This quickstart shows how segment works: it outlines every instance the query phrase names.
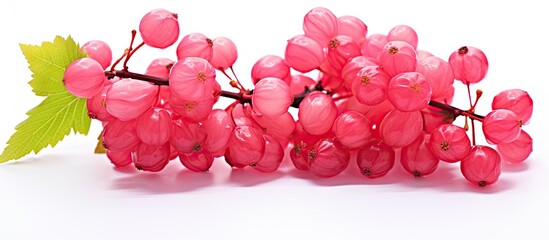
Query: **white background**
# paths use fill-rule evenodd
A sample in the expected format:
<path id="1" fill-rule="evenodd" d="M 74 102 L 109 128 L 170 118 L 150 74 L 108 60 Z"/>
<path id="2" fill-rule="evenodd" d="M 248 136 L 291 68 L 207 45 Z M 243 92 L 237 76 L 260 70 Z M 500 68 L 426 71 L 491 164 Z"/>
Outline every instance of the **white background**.
<path id="1" fill-rule="evenodd" d="M 0 239 L 155 239 L 160 238 L 203 239 L 373 239 L 377 237 L 393 239 L 549 239 L 549 164 L 547 160 L 547 88 L 548 48 L 546 3 L 530 1 L 413 1 L 275 1 L 270 2 L 208 1 L 35 1 L 19 0 L 0 3 L 0 143 L 6 143 L 16 124 L 27 118 L 24 113 L 42 99 L 33 96 L 29 85 L 30 72 L 17 43 L 37 44 L 70 34 L 81 43 L 94 39 L 106 40 L 117 57 L 128 44 L 130 29 L 137 28 L 141 18 L 147 11 L 161 7 L 180 14 L 181 37 L 190 32 L 201 32 L 211 37 L 224 36 L 231 38 L 238 45 L 239 57 L 234 69 L 247 86 L 251 67 L 259 57 L 268 54 L 283 55 L 286 40 L 301 32 L 302 17 L 313 7 L 325 6 L 338 15 L 354 15 L 364 20 L 371 33 L 386 33 L 396 24 L 406 24 L 415 28 L 419 35 L 419 48 L 427 50 L 444 59 L 462 45 L 476 46 L 485 52 L 490 62 L 489 74 L 485 81 L 473 87 L 485 91 L 477 113 L 487 114 L 493 96 L 503 89 L 520 88 L 527 90 L 535 101 L 534 116 L 530 125 L 524 127 L 534 138 L 534 151 L 525 164 L 504 167 L 500 181 L 496 185 L 483 189 L 475 188 L 463 179 L 456 164 L 441 164 L 432 176 L 416 180 L 397 167 L 386 177 L 372 181 L 360 176 L 353 161 L 342 175 L 329 179 L 320 179 L 292 169 L 288 160 L 276 174 L 259 174 L 252 169 L 232 170 L 219 158 L 209 173 L 191 173 L 174 160 L 161 174 L 142 173 L 127 169 L 114 169 L 104 155 L 94 155 L 95 137 L 100 133 L 100 123 L 94 122 L 89 136 L 69 136 L 54 149 L 47 149 L 18 161 L 0 165 Z M 163 51 L 144 48 L 129 62 L 132 71 L 143 71 L 150 61 L 161 56 L 175 58 L 175 47 Z M 465 88 L 457 83 L 456 105 L 465 108 L 467 104 Z"/>

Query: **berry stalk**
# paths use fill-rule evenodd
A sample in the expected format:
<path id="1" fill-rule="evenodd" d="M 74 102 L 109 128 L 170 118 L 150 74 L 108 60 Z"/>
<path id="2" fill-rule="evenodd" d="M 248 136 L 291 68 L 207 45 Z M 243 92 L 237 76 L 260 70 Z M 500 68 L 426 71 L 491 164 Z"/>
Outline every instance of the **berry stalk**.
<path id="1" fill-rule="evenodd" d="M 116 71 L 115 69 L 110 71 L 105 71 L 105 75 L 110 79 L 114 77 L 125 78 L 130 78 L 136 80 L 140 80 L 150 82 L 157 85 L 169 85 L 168 79 L 155 77 L 148 75 L 136 73 L 125 70 Z M 429 105 L 449 113 L 453 115 L 454 119 L 458 116 L 464 116 L 482 122 L 485 116 L 480 115 L 464 110 L 458 108 L 447 104 L 435 101 L 429 101 Z M 316 91 L 323 91 L 325 90 L 322 86 L 321 82 L 318 82 L 313 88 L 306 87 L 302 93 L 295 95 L 291 106 L 295 108 L 299 108 L 299 105 L 304 98 L 310 93 Z M 221 96 L 237 100 L 242 103 L 251 102 L 251 99 L 245 98 L 242 94 L 238 93 L 231 92 L 223 90 Z"/>

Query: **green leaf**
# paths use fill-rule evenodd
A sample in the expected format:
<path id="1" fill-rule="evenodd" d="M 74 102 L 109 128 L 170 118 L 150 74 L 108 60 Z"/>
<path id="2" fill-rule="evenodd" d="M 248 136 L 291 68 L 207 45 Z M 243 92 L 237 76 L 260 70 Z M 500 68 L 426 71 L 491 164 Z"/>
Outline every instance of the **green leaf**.
<path id="1" fill-rule="evenodd" d="M 15 127 L 16 131 L 9 139 L 6 147 L 0 157 L 0 163 L 21 158 L 31 152 L 37 153 L 47 146 L 54 146 L 72 131 L 86 135 L 89 131 L 91 120 L 88 116 L 86 105 L 86 99 L 75 97 L 67 91 L 62 82 L 65 69 L 71 62 L 86 56 L 70 36 L 66 39 L 58 36 L 53 42 L 45 42 L 40 46 L 20 45 L 24 55 L 29 63 L 29 68 L 33 73 L 33 79 L 30 83 L 36 95 L 47 96 L 39 105 L 27 112 L 28 118 Z"/>
<path id="2" fill-rule="evenodd" d="M 32 73 L 32 79 L 29 83 L 32 87 L 35 94 L 39 96 L 48 96 L 48 95 L 61 93 L 66 91 L 62 81 L 66 67 L 74 60 L 86 57 L 85 52 L 80 49 L 80 47 L 71 37 L 65 38 L 58 36 L 51 42 L 43 42 L 41 46 L 20 44 L 20 47 L 29 64 L 29 68 Z"/>
<path id="3" fill-rule="evenodd" d="M 49 145 L 54 146 L 73 130 L 78 133 L 84 134 L 88 134 L 91 119 L 87 116 L 86 99 L 77 98 L 66 91 L 65 92 L 49 96 L 36 107 L 27 112 L 28 118 L 17 126 L 15 134 L 13 134 L 7 143 L 8 145 L 0 156 L 0 163 L 14 159 L 18 159 L 28 154 L 32 151 L 36 153 Z"/>

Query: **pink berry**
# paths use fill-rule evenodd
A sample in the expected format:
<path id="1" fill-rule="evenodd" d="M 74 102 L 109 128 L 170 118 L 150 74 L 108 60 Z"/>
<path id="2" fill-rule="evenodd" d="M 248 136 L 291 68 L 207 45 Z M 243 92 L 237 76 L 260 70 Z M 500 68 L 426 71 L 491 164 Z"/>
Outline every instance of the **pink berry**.
<path id="1" fill-rule="evenodd" d="M 485 136 L 488 143 L 493 144 L 509 143 L 515 141 L 520 135 L 522 125 L 521 121 L 515 113 L 509 110 L 505 109 L 498 109 L 492 111 L 484 118 L 482 126 L 483 131 Z"/>
<path id="2" fill-rule="evenodd" d="M 304 92 L 305 91 L 305 87 L 309 87 L 310 88 L 316 84 L 316 81 L 309 77 L 301 74 L 297 74 L 299 75 L 292 75 L 291 78 L 291 82 L 289 86 L 291 95 L 296 95 Z"/>
<path id="3" fill-rule="evenodd" d="M 453 84 L 454 80 L 453 70 L 449 64 L 445 61 L 437 57 L 432 56 L 424 59 L 418 63 L 417 68 L 417 72 L 423 75 L 430 84 L 432 89 L 432 98 L 439 98 L 444 96 L 448 88 Z"/>
<path id="4" fill-rule="evenodd" d="M 156 94 L 158 90 L 156 86 L 148 82 L 136 80 L 122 79 L 122 80 L 115 82 L 106 93 L 106 103 L 108 112 L 118 119 L 125 121 L 131 120 L 137 118 L 151 107 L 155 101 Z"/>
<path id="5" fill-rule="evenodd" d="M 330 39 L 337 35 L 338 28 L 338 24 L 336 16 L 329 10 L 321 7 L 317 7 L 309 11 L 305 16 L 303 22 L 303 28 L 305 35 L 313 39 L 322 45 L 327 45 Z"/>
<path id="6" fill-rule="evenodd" d="M 388 41 L 402 41 L 406 42 L 411 45 L 414 49 L 417 49 L 418 43 L 418 36 L 414 29 L 408 26 L 404 25 L 399 25 L 394 27 L 394 28 L 390 30 L 387 36 Z"/>
<path id="7" fill-rule="evenodd" d="M 372 124 L 376 124 L 379 126 L 386 115 L 394 109 L 395 109 L 393 105 L 387 100 L 385 100 L 385 101 L 379 104 L 370 107 L 365 114 L 365 116 L 369 119 Z"/>
<path id="8" fill-rule="evenodd" d="M 184 37 L 178 45 L 176 53 L 179 60 L 184 59 L 188 57 L 197 57 L 202 58 L 208 61 L 212 58 L 213 54 L 213 41 L 209 38 L 207 38 L 204 34 L 198 33 L 190 33 Z"/>
<path id="9" fill-rule="evenodd" d="M 209 152 L 205 151 L 201 151 L 199 152 L 194 152 L 187 154 L 180 154 L 179 157 L 181 163 L 188 169 L 195 172 L 201 172 L 208 171 L 212 165 L 214 160 L 214 158 Z"/>
<path id="10" fill-rule="evenodd" d="M 277 78 L 268 77 L 261 80 L 256 84 L 252 97 L 252 102 L 254 111 L 260 114 L 265 115 L 269 117 L 276 117 L 288 111 L 289 106 L 292 104 L 293 98 L 290 92 L 289 86 L 282 80 Z"/>
<path id="11" fill-rule="evenodd" d="M 463 175 L 468 181 L 478 186 L 483 187 L 495 183 L 498 179 L 501 172 L 501 166 L 502 164 L 501 159 L 497 151 L 490 147 L 477 145 L 478 146 L 474 146 L 470 154 L 465 158 L 461 162 L 460 168 Z"/>
<path id="12" fill-rule="evenodd" d="M 338 23 L 338 35 L 346 35 L 351 37 L 356 43 L 360 44 L 365 41 L 368 29 L 364 22 L 358 18 L 353 16 L 342 16 L 337 19 Z"/>
<path id="13" fill-rule="evenodd" d="M 101 91 L 97 94 L 90 98 L 88 98 L 86 104 L 88 112 L 88 116 L 93 119 L 96 119 L 103 122 L 107 122 L 111 121 L 115 118 L 107 111 L 106 104 L 106 94 L 109 89 L 113 84 L 108 81 L 107 80 Z"/>
<path id="14" fill-rule="evenodd" d="M 211 96 L 207 96 L 206 98 L 196 101 L 185 99 L 180 99 L 171 94 L 169 99 L 171 109 L 176 113 L 188 120 L 192 121 L 197 122 L 201 121 L 207 118 L 211 112 L 214 104 L 214 98 Z"/>
<path id="15" fill-rule="evenodd" d="M 360 45 L 354 41 L 351 37 L 344 35 L 339 35 L 330 40 L 328 47 L 328 53 L 326 58 L 331 66 L 339 73 L 343 68 L 343 67 L 347 62 L 350 59 L 361 55 Z"/>
<path id="16" fill-rule="evenodd" d="M 149 65 L 145 72 L 145 75 L 153 76 L 155 77 L 168 79 L 170 71 L 174 64 L 174 63 L 175 62 L 170 59 L 166 58 L 160 58 L 153 60 Z"/>
<path id="17" fill-rule="evenodd" d="M 69 65 L 65 71 L 64 75 L 63 82 L 65 86 L 69 92 L 77 97 L 84 98 L 90 98 L 97 94 L 101 91 L 106 80 L 102 66 L 96 60 L 89 58 L 83 58 L 74 61 Z"/>
<path id="18" fill-rule="evenodd" d="M 464 129 L 455 125 L 451 124 L 443 124 L 438 127 L 432 132 L 430 142 L 430 149 L 433 154 L 439 159 L 443 161 L 452 163 L 457 162 L 461 160 L 467 156 L 471 150 L 471 143 L 469 138 L 467 134 Z"/>
<path id="19" fill-rule="evenodd" d="M 369 140 L 371 133 L 371 126 L 368 120 L 360 113 L 352 111 L 347 111 L 349 112 L 342 113 L 334 122 L 332 130 L 339 141 L 346 147 L 353 149 L 359 148 L 365 145 Z"/>
<path id="20" fill-rule="evenodd" d="M 405 170 L 410 173 L 416 177 L 420 177 L 429 175 L 435 171 L 438 165 L 439 161 L 435 155 L 430 151 L 429 147 L 429 136 L 425 134 L 421 134 L 415 141 L 408 145 L 402 148 L 400 161 Z"/>
<path id="21" fill-rule="evenodd" d="M 137 134 L 140 140 L 145 143 L 151 145 L 161 145 L 167 142 L 170 138 L 171 125 L 172 123 L 171 116 L 167 109 L 160 108 L 152 108 L 137 118 Z"/>
<path id="22" fill-rule="evenodd" d="M 299 119 L 305 130 L 309 133 L 315 135 L 321 135 L 331 130 L 333 122 L 337 116 L 338 111 L 331 97 L 319 91 L 315 91 L 307 95 L 300 104 L 298 113 Z"/>
<path id="23" fill-rule="evenodd" d="M 380 127 L 380 133 L 383 141 L 388 145 L 396 148 L 405 146 L 413 142 L 421 133 L 423 129 L 423 120 L 420 111 L 402 112 L 395 109 L 388 113 L 382 121 Z"/>
<path id="24" fill-rule="evenodd" d="M 200 152 L 205 146 L 205 141 L 207 137 L 207 134 L 204 128 L 199 124 L 191 122 L 186 121 L 183 119 L 179 119 L 172 122 L 171 129 L 170 143 L 179 153 L 187 153 Z"/>
<path id="25" fill-rule="evenodd" d="M 211 59 L 209 60 L 215 69 L 224 70 L 233 66 L 236 61 L 238 57 L 238 54 L 236 46 L 229 38 L 223 37 L 218 37 L 213 40 L 213 44 L 212 48 L 213 52 Z"/>
<path id="26" fill-rule="evenodd" d="M 376 66 L 367 66 L 358 71 L 355 77 L 352 82 L 352 87 L 351 89 L 357 100 L 362 104 L 373 106 L 381 103 L 387 99 L 387 89 L 390 78 L 388 74 L 387 74 Z"/>
<path id="27" fill-rule="evenodd" d="M 349 151 L 344 148 L 336 139 L 330 138 L 326 138 L 328 139 L 323 139 L 318 142 L 309 150 L 307 154 L 308 158 L 308 167 L 310 172 L 316 176 L 325 178 L 332 177 L 337 175 L 347 168 L 350 160 L 350 155 Z"/>
<path id="28" fill-rule="evenodd" d="M 314 40 L 306 36 L 299 35 L 289 39 L 285 51 L 285 59 L 287 64 L 292 68 L 300 72 L 305 73 L 318 68 L 323 62 L 325 58 L 322 46 Z"/>
<path id="29" fill-rule="evenodd" d="M 379 57 L 379 62 L 384 71 L 392 77 L 400 73 L 408 72 L 412 72 L 416 70 L 417 60 L 415 49 L 409 44 L 405 42 L 401 41 L 389 41 L 384 47 Z"/>
<path id="30" fill-rule="evenodd" d="M 189 57 L 175 63 L 171 70 L 169 77 L 169 82 L 171 91 L 177 98 L 197 101 L 210 97 L 212 93 L 216 75 L 215 70 L 209 62 L 204 59 L 195 57 Z"/>
<path id="31" fill-rule="evenodd" d="M 395 160 L 395 153 L 392 147 L 388 146 L 382 141 L 377 139 L 373 139 L 362 148 L 359 151 L 357 155 L 357 164 L 362 174 L 369 178 L 376 178 L 381 177 L 385 175 L 393 168 Z"/>
<path id="32" fill-rule="evenodd" d="M 149 46 L 162 49 L 166 48 L 174 44 L 177 40 L 179 36 L 179 24 L 177 19 L 177 15 L 168 11 L 164 9 L 155 9 L 145 15 L 142 19 L 139 26 L 139 30 L 144 42 Z"/>
<path id="33" fill-rule="evenodd" d="M 255 84 L 262 79 L 269 77 L 278 78 L 282 80 L 287 84 L 290 85 L 291 78 L 290 71 L 290 67 L 286 64 L 284 59 L 278 56 L 274 55 L 268 55 L 261 58 L 253 65 L 252 70 L 251 76 L 254 83 Z"/>
<path id="34" fill-rule="evenodd" d="M 376 60 L 377 61 L 379 59 L 380 55 L 383 50 L 384 46 L 388 43 L 387 36 L 382 34 L 372 34 L 367 38 L 365 42 L 362 43 L 361 48 L 362 55 Z"/>
<path id="35" fill-rule="evenodd" d="M 97 61 L 101 65 L 103 69 L 105 69 L 111 65 L 112 57 L 112 52 L 110 48 L 107 43 L 104 42 L 99 40 L 93 40 L 85 43 L 81 48 L 82 49 L 86 52 L 89 57 Z"/>
<path id="36" fill-rule="evenodd" d="M 430 134 L 438 127 L 444 124 L 450 123 L 454 121 L 453 120 L 452 116 L 445 115 L 440 109 L 433 107 L 429 106 L 421 110 L 422 115 L 424 120 L 424 130 L 425 132 Z"/>
<path id="37" fill-rule="evenodd" d="M 252 112 L 252 119 L 263 129 L 264 133 L 269 135 L 273 137 L 282 143 L 287 142 L 288 138 L 292 135 L 295 127 L 295 121 L 292 116 L 289 112 L 286 112 L 276 117 L 270 117 L 263 115 L 258 115 Z"/>
<path id="38" fill-rule="evenodd" d="M 227 150 L 228 150 L 228 154 L 232 162 L 233 162 L 237 165 L 250 165 L 258 163 L 262 159 L 265 152 L 265 140 L 263 136 L 259 130 L 255 128 L 248 126 L 237 126 L 231 134 Z"/>
<path id="39" fill-rule="evenodd" d="M 208 136 L 205 141 L 205 147 L 207 151 L 211 153 L 214 157 L 218 157 L 223 156 L 226 147 L 229 139 L 235 127 L 233 122 L 228 113 L 222 110 L 216 109 L 211 112 L 207 119 L 202 122 L 202 126 L 206 132 L 207 136 Z"/>
<path id="40" fill-rule="evenodd" d="M 492 104 L 492 109 L 507 109 L 513 111 L 521 120 L 524 125 L 528 124 L 531 118 L 533 110 L 533 101 L 529 94 L 526 91 L 518 89 L 509 89 L 501 92 L 494 97 Z"/>
<path id="41" fill-rule="evenodd" d="M 169 144 L 157 145 L 149 145 L 142 142 L 132 156 L 135 167 L 139 170 L 154 172 L 158 172 L 162 170 L 166 166 L 169 161 L 170 152 L 170 148 Z"/>
<path id="42" fill-rule="evenodd" d="M 131 150 L 114 151 L 108 150 L 107 150 L 106 154 L 109 159 L 114 166 L 117 167 L 123 167 L 128 165 L 132 163 Z"/>
<path id="43" fill-rule="evenodd" d="M 418 62 L 422 61 L 427 58 L 430 57 L 434 56 L 433 54 L 429 52 L 424 50 L 420 50 L 416 49 L 417 56 Z"/>
<path id="44" fill-rule="evenodd" d="M 448 62 L 452 67 L 454 75 L 457 80 L 461 80 L 464 84 L 468 84 L 477 83 L 484 79 L 488 69 L 488 61 L 484 53 L 479 49 L 472 47 L 468 46 L 464 46 L 453 52 L 450 57 Z"/>
<path id="45" fill-rule="evenodd" d="M 363 56 L 358 56 L 348 60 L 346 64 L 344 66 L 342 70 L 341 77 L 343 78 L 345 86 L 348 89 L 353 89 L 352 86 L 353 80 L 357 77 L 357 73 L 362 69 L 365 67 L 372 66 L 377 66 L 377 64 L 371 59 L 367 57 Z"/>
<path id="46" fill-rule="evenodd" d="M 528 133 L 521 129 L 521 133 L 519 138 L 512 142 L 508 143 L 502 143 L 497 145 L 497 149 L 503 159 L 504 160 L 510 163 L 519 163 L 527 159 L 530 154 L 532 153 L 533 149 L 533 141 L 531 137 Z"/>
<path id="47" fill-rule="evenodd" d="M 278 141 L 273 137 L 267 134 L 263 134 L 265 141 L 265 152 L 261 160 L 254 165 L 252 165 L 255 169 L 259 171 L 264 173 L 268 173 L 276 171 L 280 165 L 284 157 L 284 150 Z"/>
<path id="48" fill-rule="evenodd" d="M 102 135 L 103 145 L 107 150 L 116 151 L 130 150 L 139 143 L 139 139 L 136 130 L 136 121 L 134 120 L 129 121 L 113 120 L 104 126 L 103 134 Z"/>
<path id="49" fill-rule="evenodd" d="M 402 73 L 395 76 L 389 81 L 387 89 L 387 96 L 390 102 L 393 104 L 395 108 L 401 111 L 418 111 L 426 107 L 431 99 L 432 89 L 430 84 L 421 73 L 413 72 L 408 72 L 406 73 Z"/>

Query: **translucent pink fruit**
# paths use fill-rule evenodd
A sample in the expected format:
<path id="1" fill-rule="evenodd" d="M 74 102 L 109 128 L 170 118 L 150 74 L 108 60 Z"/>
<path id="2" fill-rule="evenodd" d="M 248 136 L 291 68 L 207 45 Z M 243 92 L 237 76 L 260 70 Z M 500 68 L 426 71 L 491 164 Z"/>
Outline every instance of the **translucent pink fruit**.
<path id="1" fill-rule="evenodd" d="M 170 153 L 170 144 L 156 145 L 149 145 L 142 142 L 132 156 L 135 167 L 139 170 L 154 172 L 158 172 L 162 170 L 166 166 L 169 161 Z"/>
<path id="2" fill-rule="evenodd" d="M 265 141 L 265 152 L 261 160 L 252 166 L 257 170 L 261 172 L 268 173 L 276 171 L 280 165 L 284 157 L 284 150 L 280 143 L 273 137 L 267 134 L 263 134 Z"/>
<path id="3" fill-rule="evenodd" d="M 292 104 L 293 98 L 290 92 L 289 86 L 282 80 L 277 78 L 269 77 L 261 80 L 256 84 L 252 97 L 252 103 L 254 111 L 260 114 L 265 115 L 269 117 L 276 117 L 288 111 L 289 106 Z"/>
<path id="4" fill-rule="evenodd" d="M 432 98 L 439 98 L 444 96 L 448 88 L 453 84 L 454 80 L 453 70 L 449 64 L 445 61 L 437 57 L 433 56 L 432 57 L 428 57 L 418 63 L 417 68 L 417 72 L 423 75 L 430 84 L 432 89 Z"/>
<path id="5" fill-rule="evenodd" d="M 411 45 L 414 49 L 416 49 L 418 45 L 418 36 L 414 29 L 406 25 L 400 25 L 396 26 L 390 30 L 387 36 L 388 41 L 402 41 L 406 42 Z"/>
<path id="6" fill-rule="evenodd" d="M 316 81 L 309 77 L 301 74 L 297 74 L 299 75 L 291 75 L 290 92 L 293 96 L 294 95 L 305 92 L 305 87 L 309 87 L 310 88 L 316 84 Z"/>
<path id="7" fill-rule="evenodd" d="M 126 122 L 119 120 L 113 120 L 104 126 L 103 134 L 102 135 L 103 145 L 107 150 L 116 151 L 130 150 L 139 143 L 139 139 L 137 135 L 136 126 L 136 121 L 134 120 Z"/>
<path id="8" fill-rule="evenodd" d="M 179 120 L 174 120 L 171 126 L 171 132 L 170 143 L 178 152 L 183 153 L 189 153 L 198 152 L 202 151 L 205 146 L 205 141 L 207 137 L 207 133 L 203 127 L 200 124 L 186 121 L 183 119 L 177 119 Z"/>
<path id="9" fill-rule="evenodd" d="M 305 73 L 318 68 L 323 62 L 325 58 L 322 46 L 314 40 L 306 36 L 302 35 L 298 35 L 288 40 L 288 42 L 285 51 L 285 59 L 287 64 L 292 68 L 300 72 Z"/>
<path id="10" fill-rule="evenodd" d="M 377 139 L 373 139 L 362 148 L 359 151 L 357 157 L 357 164 L 361 173 L 369 178 L 376 178 L 381 177 L 385 175 L 393 168 L 395 160 L 395 153 L 392 147 L 388 146 L 382 141 Z"/>
<path id="11" fill-rule="evenodd" d="M 169 99 L 171 109 L 176 113 L 185 118 L 192 121 L 197 122 L 201 121 L 207 118 L 211 112 L 214 104 L 214 99 L 211 95 L 207 95 L 206 98 L 196 101 L 184 99 L 180 99 L 171 94 Z"/>
<path id="12" fill-rule="evenodd" d="M 518 89 L 509 89 L 501 92 L 494 97 L 492 104 L 492 109 L 507 109 L 513 111 L 521 120 L 524 125 L 529 123 L 532 115 L 533 109 L 533 101 L 529 94 L 526 91 Z"/>
<path id="13" fill-rule="evenodd" d="M 435 171 L 438 165 L 439 161 L 435 155 L 430 151 L 429 147 L 429 136 L 425 134 L 421 134 L 415 141 L 408 145 L 402 148 L 400 161 L 405 170 L 410 173 L 416 177 L 420 177 L 429 175 Z"/>
<path id="14" fill-rule="evenodd" d="M 514 141 L 519 137 L 521 132 L 522 122 L 515 113 L 509 110 L 505 109 L 498 109 L 492 111 L 486 115 L 483 121 L 482 128 L 485 136 L 488 143 L 493 144 L 509 143 Z"/>
<path id="15" fill-rule="evenodd" d="M 65 86 L 69 92 L 77 97 L 84 98 L 90 98 L 97 94 L 101 91 L 106 80 L 105 76 L 104 71 L 100 63 L 93 59 L 89 58 L 83 58 L 74 61 L 69 65 L 65 71 L 64 75 L 63 82 Z"/>
<path id="16" fill-rule="evenodd" d="M 337 138 L 344 146 L 352 149 L 359 148 L 363 146 L 368 142 L 371 135 L 371 125 L 364 115 L 360 113 L 352 111 L 347 112 L 343 113 L 337 117 L 333 125 L 333 129 L 332 130 Z"/>
<path id="17" fill-rule="evenodd" d="M 271 77 L 278 78 L 285 81 L 289 86 L 291 79 L 290 71 L 290 67 L 286 64 L 284 59 L 278 56 L 274 55 L 266 55 L 258 60 L 253 66 L 251 75 L 254 85 L 260 80 L 264 78 Z"/>
<path id="18" fill-rule="evenodd" d="M 530 135 L 526 131 L 522 130 L 519 138 L 512 142 L 508 143 L 502 143 L 497 145 L 497 149 L 501 156 L 506 162 L 515 163 L 519 163 L 527 159 L 530 154 L 532 153 L 533 149 L 533 141 Z"/>
<path id="19" fill-rule="evenodd" d="M 431 134 L 435 129 L 441 125 L 452 122 L 453 120 L 452 118 L 442 113 L 440 109 L 430 106 L 427 107 L 421 110 L 422 115 L 424 120 L 424 131 L 429 134 Z"/>
<path id="20" fill-rule="evenodd" d="M 107 150 L 106 154 L 108 158 L 115 167 L 123 167 L 128 165 L 132 163 L 132 157 L 131 150 L 114 151 L 108 150 Z"/>
<path id="21" fill-rule="evenodd" d="M 83 49 L 89 57 L 97 61 L 101 65 L 103 69 L 105 69 L 111 65 L 112 57 L 112 52 L 108 44 L 100 40 L 93 40 L 87 42 L 83 45 L 82 45 L 81 49 Z"/>
<path id="22" fill-rule="evenodd" d="M 343 78 L 345 86 L 348 89 L 352 89 L 352 84 L 354 79 L 357 78 L 357 73 L 362 69 L 365 67 L 370 66 L 376 66 L 377 68 L 377 64 L 370 58 L 363 56 L 358 56 L 348 60 L 346 64 L 344 66 L 341 73 L 341 77 Z"/>
<path id="23" fill-rule="evenodd" d="M 213 66 L 216 69 L 224 70 L 233 66 L 236 61 L 238 57 L 238 54 L 236 46 L 229 38 L 223 37 L 218 37 L 213 40 L 213 44 L 212 48 L 213 52 L 212 56 L 209 61 Z"/>
<path id="24" fill-rule="evenodd" d="M 377 61 L 379 59 L 380 55 L 383 50 L 384 46 L 388 43 L 387 36 L 382 34 L 372 34 L 367 38 L 365 42 L 362 43 L 361 48 L 362 55 L 376 60 Z"/>
<path id="25" fill-rule="evenodd" d="M 337 108 L 333 101 L 331 97 L 319 91 L 315 91 L 307 95 L 300 104 L 299 109 L 298 116 L 301 123 L 304 129 L 309 133 L 315 135 L 321 135 L 331 130 L 333 122 L 337 116 L 338 112 Z"/>
<path id="26" fill-rule="evenodd" d="M 149 64 L 149 65 L 145 72 L 145 75 L 153 76 L 155 77 L 168 79 L 170 71 L 174 64 L 174 61 L 170 59 L 166 58 L 159 58 L 154 60 Z"/>
<path id="27" fill-rule="evenodd" d="M 422 50 L 416 49 L 417 56 L 418 62 L 422 61 L 427 58 L 435 55 L 433 55 L 433 54 L 425 50 Z"/>
<path id="28" fill-rule="evenodd" d="M 125 121 L 135 119 L 149 109 L 155 101 L 156 95 L 158 88 L 154 85 L 148 82 L 136 80 L 122 79 L 122 80 L 115 82 L 106 93 L 107 109 L 110 114 L 119 119 Z"/>
<path id="29" fill-rule="evenodd" d="M 328 53 L 326 57 L 329 63 L 336 71 L 340 72 L 349 59 L 356 57 L 361 55 L 360 45 L 354 41 L 351 37 L 344 35 L 338 35 L 330 40 L 328 47 Z"/>
<path id="30" fill-rule="evenodd" d="M 421 133 L 423 129 L 423 120 L 420 111 L 405 112 L 399 111 L 395 109 L 388 113 L 382 121 L 380 127 L 380 133 L 383 141 L 388 145 L 392 147 L 402 147 L 407 145 L 413 142 Z"/>
<path id="31" fill-rule="evenodd" d="M 212 165 L 214 160 L 214 158 L 209 152 L 205 151 L 201 151 L 199 152 L 195 152 L 188 154 L 180 154 L 179 157 L 181 163 L 188 169 L 195 172 L 201 172 L 208 171 Z"/>
<path id="32" fill-rule="evenodd" d="M 414 48 L 409 44 L 405 42 L 401 41 L 389 41 L 384 47 L 379 57 L 379 62 L 384 71 L 392 77 L 400 73 L 408 72 L 412 72 L 416 70 L 417 62 L 417 56 Z"/>
<path id="33" fill-rule="evenodd" d="M 356 17 L 352 16 L 342 16 L 337 19 L 338 23 L 338 35 L 346 35 L 351 37 L 356 43 L 360 44 L 364 42 L 366 37 L 368 28 L 363 21 Z"/>
<path id="34" fill-rule="evenodd" d="M 236 165 L 250 165 L 258 163 L 262 159 L 265 152 L 265 140 L 260 130 L 249 126 L 237 126 L 231 134 L 227 148 L 229 157 Z"/>
<path id="35" fill-rule="evenodd" d="M 431 99 L 432 89 L 430 84 L 422 74 L 415 72 L 405 72 L 407 73 L 402 73 L 395 76 L 389 81 L 387 88 L 387 96 L 389 100 L 395 108 L 401 111 L 418 111 L 426 107 Z"/>
<path id="36" fill-rule="evenodd" d="M 252 119 L 262 128 L 264 133 L 269 135 L 281 142 L 281 144 L 285 143 L 291 135 L 294 130 L 295 126 L 295 121 L 292 115 L 288 112 L 283 113 L 283 114 L 276 117 L 270 117 L 263 115 L 258 115 L 252 112 Z"/>
<path id="37" fill-rule="evenodd" d="M 169 82 L 171 91 L 177 98 L 195 101 L 202 100 L 211 96 L 213 89 L 216 75 L 215 70 L 211 64 L 207 60 L 196 57 L 189 57 L 175 63 L 172 68 L 169 77 Z"/>
<path id="38" fill-rule="evenodd" d="M 107 81 L 100 92 L 92 97 L 87 99 L 86 105 L 88 112 L 88 116 L 93 119 L 96 119 L 103 122 L 109 122 L 115 118 L 107 111 L 106 104 L 106 94 L 112 84 L 108 81 Z"/>
<path id="39" fill-rule="evenodd" d="M 314 145 L 318 140 L 326 136 L 318 136 L 312 135 L 306 132 L 301 124 L 298 120 L 295 124 L 294 132 L 293 131 L 291 140 L 293 144 L 293 148 L 290 152 L 290 157 L 294 166 L 299 170 L 305 171 L 308 170 L 308 155 L 307 157 L 308 152 Z"/>
<path id="40" fill-rule="evenodd" d="M 190 33 L 183 38 L 180 42 L 177 48 L 176 53 L 179 60 L 184 59 L 188 57 L 197 57 L 202 58 L 208 61 L 212 58 L 213 54 L 213 40 L 212 40 L 201 33 Z"/>
<path id="41" fill-rule="evenodd" d="M 479 49 L 472 47 L 468 46 L 464 46 L 453 52 L 450 57 L 448 62 L 452 67 L 454 73 L 455 79 L 460 80 L 465 84 L 476 83 L 480 82 L 485 76 L 487 72 L 488 68 L 488 61 L 484 53 Z"/>
<path id="42" fill-rule="evenodd" d="M 430 140 L 430 149 L 433 154 L 439 159 L 443 161 L 452 163 L 457 162 L 461 160 L 467 156 L 471 150 L 471 143 L 469 138 L 467 134 L 464 129 L 455 125 L 451 124 L 443 124 L 438 127 L 432 132 Z"/>
<path id="43" fill-rule="evenodd" d="M 321 140 L 314 145 L 307 153 L 308 159 L 308 168 L 310 172 L 316 176 L 325 178 L 332 177 L 337 175 L 347 168 L 350 160 L 350 152 L 341 145 L 336 139 L 332 138 L 327 138 Z"/>
<path id="44" fill-rule="evenodd" d="M 338 27 L 338 23 L 337 18 L 330 10 L 321 7 L 317 7 L 309 11 L 305 16 L 303 22 L 303 28 L 305 35 L 313 39 L 322 45 L 327 45 L 330 39 L 337 35 Z"/>
<path id="45" fill-rule="evenodd" d="M 137 118 L 137 134 L 140 140 L 146 144 L 155 145 L 161 145 L 169 141 L 170 137 L 171 127 L 172 121 L 170 113 L 166 109 L 160 108 L 154 108 L 150 109 Z"/>
<path id="46" fill-rule="evenodd" d="M 233 122 L 228 113 L 224 111 L 219 109 L 214 109 L 210 114 L 207 119 L 202 122 L 202 126 L 208 136 L 205 141 L 205 147 L 207 151 L 211 153 L 214 157 L 218 157 L 223 156 L 226 147 L 229 139 L 235 127 Z"/>
<path id="47" fill-rule="evenodd" d="M 174 44 L 177 40 L 179 36 L 179 25 L 177 17 L 177 14 L 172 13 L 164 9 L 155 9 L 145 15 L 142 19 L 139 26 L 139 30 L 142 38 L 145 43 L 149 46 L 162 49 L 166 48 Z"/>
<path id="48" fill-rule="evenodd" d="M 390 78 L 388 74 L 387 74 L 376 66 L 367 66 L 358 71 L 355 77 L 352 81 L 352 91 L 359 103 L 371 106 L 376 105 L 381 103 L 387 99 L 387 89 Z"/>
<path id="49" fill-rule="evenodd" d="M 490 147 L 478 145 L 474 147 L 469 155 L 461 161 L 461 171 L 464 177 L 470 182 L 481 187 L 493 184 L 497 181 L 501 172 L 501 166 L 502 164 L 500 156 L 497 151 Z"/>

